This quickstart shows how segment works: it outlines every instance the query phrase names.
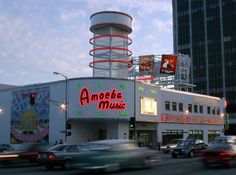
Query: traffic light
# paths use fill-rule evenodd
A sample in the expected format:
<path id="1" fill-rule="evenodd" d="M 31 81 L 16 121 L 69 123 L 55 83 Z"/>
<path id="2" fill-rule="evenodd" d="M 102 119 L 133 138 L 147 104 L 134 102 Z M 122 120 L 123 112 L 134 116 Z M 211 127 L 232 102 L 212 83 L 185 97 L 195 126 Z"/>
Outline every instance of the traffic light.
<path id="1" fill-rule="evenodd" d="M 66 127 L 67 130 L 70 130 L 72 127 L 72 121 L 71 120 L 67 120 Z"/>
<path id="2" fill-rule="evenodd" d="M 34 93 L 30 93 L 30 102 L 29 100 L 30 104 L 30 105 L 34 105 L 35 103 L 36 94 Z"/>
<path id="3" fill-rule="evenodd" d="M 129 124 L 130 128 L 135 128 L 135 124 L 136 120 L 135 122 L 135 117 L 130 117 L 130 121 Z"/>

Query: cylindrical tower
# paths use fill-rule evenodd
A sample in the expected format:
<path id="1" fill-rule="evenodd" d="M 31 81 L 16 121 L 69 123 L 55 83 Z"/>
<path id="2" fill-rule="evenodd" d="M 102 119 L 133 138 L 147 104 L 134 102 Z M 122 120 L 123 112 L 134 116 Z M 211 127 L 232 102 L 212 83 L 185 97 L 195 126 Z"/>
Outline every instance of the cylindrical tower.
<path id="1" fill-rule="evenodd" d="M 103 11 L 94 14 L 90 16 L 91 24 L 90 31 L 95 35 L 88 41 L 93 45 L 93 49 L 88 53 L 93 57 L 93 61 L 89 63 L 89 66 L 93 68 L 93 77 L 105 77 L 124 78 L 128 78 L 128 72 L 129 58 L 133 53 L 128 49 L 128 45 L 132 44 L 132 40 L 127 35 L 132 32 L 131 24 L 132 22 L 132 17 L 127 14 L 121 12 L 111 11 Z"/>

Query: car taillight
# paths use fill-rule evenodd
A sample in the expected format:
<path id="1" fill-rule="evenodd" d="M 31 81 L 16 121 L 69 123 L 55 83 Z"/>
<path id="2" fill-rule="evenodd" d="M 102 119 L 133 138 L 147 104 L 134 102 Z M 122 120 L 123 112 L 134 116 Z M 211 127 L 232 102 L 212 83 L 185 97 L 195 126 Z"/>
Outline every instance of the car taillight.
<path id="1" fill-rule="evenodd" d="M 223 157 L 228 156 L 230 155 L 228 153 L 224 151 L 225 152 L 221 152 L 220 151 L 219 156 Z"/>
<path id="2" fill-rule="evenodd" d="M 51 159 L 55 159 L 56 157 L 56 155 L 52 154 L 48 155 L 48 158 Z"/>

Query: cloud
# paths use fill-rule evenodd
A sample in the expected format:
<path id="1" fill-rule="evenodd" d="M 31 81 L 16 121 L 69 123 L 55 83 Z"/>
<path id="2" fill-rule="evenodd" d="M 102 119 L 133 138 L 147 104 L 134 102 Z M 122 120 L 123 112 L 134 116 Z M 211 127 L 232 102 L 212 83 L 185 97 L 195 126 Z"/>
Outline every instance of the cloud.
<path id="1" fill-rule="evenodd" d="M 85 11 L 80 9 L 71 9 L 73 10 L 66 11 L 61 13 L 60 15 L 60 19 L 63 21 L 68 21 L 76 19 L 83 18 L 87 16 Z"/>

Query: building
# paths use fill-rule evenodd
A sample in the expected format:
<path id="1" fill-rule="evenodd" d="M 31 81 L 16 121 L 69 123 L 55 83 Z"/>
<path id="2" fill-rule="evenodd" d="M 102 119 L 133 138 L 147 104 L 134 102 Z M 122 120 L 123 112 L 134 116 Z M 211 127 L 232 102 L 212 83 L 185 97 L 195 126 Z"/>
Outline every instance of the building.
<path id="1" fill-rule="evenodd" d="M 61 107 L 65 100 L 65 81 L 60 81 L 34 85 L 24 86 L 0 91 L 0 105 L 4 112 L 0 114 L 0 129 L 5 132 L 0 132 L 0 143 L 15 143 L 32 142 L 53 143 L 57 140 L 61 139 L 65 140 L 69 143 L 83 143 L 89 141 L 101 139 L 116 138 L 128 139 L 137 137 L 138 144 L 147 146 L 154 145 L 158 142 L 164 143 L 173 138 L 185 138 L 189 137 L 202 139 L 209 143 L 216 136 L 223 134 L 224 122 L 223 116 L 224 110 L 224 100 L 219 98 L 203 95 L 180 91 L 161 88 L 150 84 L 146 84 L 132 80 L 112 78 L 105 78 L 96 77 L 92 78 L 77 78 L 68 80 L 68 119 L 71 123 L 71 128 L 67 128 L 71 135 L 65 136 L 65 112 Z M 135 116 L 135 128 L 130 128 L 130 118 Z M 32 94 L 34 100 L 30 99 Z"/>
<path id="2" fill-rule="evenodd" d="M 217 97 L 175 90 L 166 89 L 149 82 L 140 81 L 135 78 L 132 80 L 128 78 L 129 57 L 131 53 L 127 46 L 133 41 L 127 35 L 132 31 L 131 24 L 132 18 L 125 13 L 109 11 L 95 13 L 91 17 L 91 30 L 94 35 L 90 40 L 93 47 L 89 54 L 93 56 L 93 61 L 88 64 L 93 68 L 93 77 L 68 79 L 65 75 L 55 71 L 54 74 L 63 76 L 66 80 L 39 84 L 29 85 L 0 90 L 0 129 L 5 132 L 0 132 L 0 143 L 13 143 L 36 142 L 53 144 L 57 140 L 63 139 L 64 142 L 71 143 L 82 143 L 94 140 L 103 139 L 135 139 L 142 146 L 154 146 L 158 143 L 164 143 L 174 138 L 200 138 L 207 142 L 211 142 L 215 137 L 223 134 L 224 124 L 224 117 L 225 111 L 224 106 L 225 100 Z M 142 63 L 140 69 L 145 75 L 150 74 L 155 78 L 154 69 L 154 56 L 142 57 Z M 176 56 L 166 56 L 164 61 L 169 62 L 174 61 L 174 67 L 168 68 L 163 65 L 162 71 L 169 74 L 175 74 L 175 69 L 178 61 Z"/>
<path id="3" fill-rule="evenodd" d="M 236 22 L 235 19 L 236 1 L 232 0 L 180 0 L 182 1 L 173 0 L 173 15 L 174 37 L 174 52 L 179 53 L 188 54 L 192 59 L 192 77 L 191 75 L 192 83 L 197 86 L 193 90 L 198 93 L 221 97 L 224 97 L 227 101 L 227 106 L 226 110 L 229 115 L 230 126 L 227 134 L 236 134 L 236 98 L 235 94 L 236 86 L 236 63 L 235 59 L 236 55 L 236 35 L 235 26 Z"/>

